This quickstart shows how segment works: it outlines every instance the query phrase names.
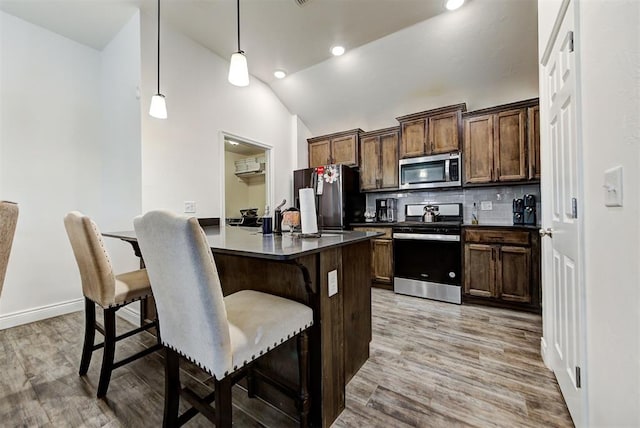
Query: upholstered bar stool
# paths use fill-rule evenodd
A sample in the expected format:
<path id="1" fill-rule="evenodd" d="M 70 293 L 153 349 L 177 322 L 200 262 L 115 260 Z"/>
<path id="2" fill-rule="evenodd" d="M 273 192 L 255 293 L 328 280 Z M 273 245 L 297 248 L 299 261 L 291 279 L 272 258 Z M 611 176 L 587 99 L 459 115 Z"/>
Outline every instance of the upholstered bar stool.
<path id="1" fill-rule="evenodd" d="M 115 346 L 118 341 L 158 325 L 156 320 L 116 337 L 116 312 L 128 304 L 152 295 L 146 270 L 142 269 L 117 275 L 114 274 L 109 256 L 104 245 L 101 234 L 96 224 L 88 217 L 79 212 L 75 211 L 67 214 L 64 219 L 65 226 L 81 276 L 83 293 L 85 298 L 85 333 L 79 373 L 80 377 L 87 373 L 93 351 L 104 348 L 100 377 L 96 397 L 101 398 L 106 395 L 112 371 L 117 368 L 162 348 L 158 338 L 158 343 L 118 362 L 114 362 Z M 103 308 L 104 326 L 96 321 L 95 304 Z M 104 343 L 94 344 L 96 330 L 104 336 Z"/>
<path id="2" fill-rule="evenodd" d="M 297 336 L 298 352 L 299 389 L 293 392 L 300 415 L 300 425 L 306 427 L 310 405 L 308 390 L 308 345 L 307 330 L 314 322 L 311 308 L 291 300 L 252 290 L 243 290 L 224 297 L 214 259 L 206 237 L 196 218 L 178 216 L 166 211 L 153 211 L 133 220 L 139 245 L 146 264 L 157 307 L 163 344 L 166 348 L 164 427 L 180 426 L 199 412 L 215 423 L 217 427 L 230 427 L 232 422 L 231 386 L 246 374 L 246 367 L 290 338 Z M 207 397 L 198 397 L 191 389 L 181 387 L 179 375 L 179 354 L 194 363 L 213 376 L 215 391 Z M 177 414 L 181 395 L 193 407 L 181 415 Z M 215 409 L 208 404 L 215 401 Z"/>
<path id="3" fill-rule="evenodd" d="M 1 295 L 11 249 L 17 223 L 19 210 L 17 204 L 9 201 L 0 201 L 0 295 Z"/>

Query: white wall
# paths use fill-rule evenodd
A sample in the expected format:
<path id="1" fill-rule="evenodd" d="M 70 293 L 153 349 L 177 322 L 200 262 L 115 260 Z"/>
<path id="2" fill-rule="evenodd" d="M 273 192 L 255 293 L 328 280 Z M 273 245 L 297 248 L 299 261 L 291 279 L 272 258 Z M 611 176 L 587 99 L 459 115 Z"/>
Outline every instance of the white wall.
<path id="1" fill-rule="evenodd" d="M 20 203 L 19 222 L 0 307 L 0 329 L 83 308 L 80 276 L 63 225 L 63 217 L 70 210 L 80 210 L 95 219 L 103 231 L 132 229 L 131 219 L 140 212 L 141 189 L 140 178 L 140 109 L 137 93 L 140 77 L 139 17 L 137 13 L 104 50 L 99 52 L 4 13 L 0 12 L 2 35 L 1 39 L 2 69 L 0 84 L 0 149 L 3 155 L 0 161 L 0 197 Z M 128 245 L 118 241 L 105 239 L 117 272 L 137 268 L 138 262 Z"/>
<path id="2" fill-rule="evenodd" d="M 308 168 L 308 144 L 307 139 L 313 136 L 307 127 L 297 114 L 292 119 L 292 134 L 294 137 L 292 145 L 296 154 L 295 158 L 296 160 L 295 169 Z"/>
<path id="3" fill-rule="evenodd" d="M 579 53 L 581 80 L 584 166 L 585 210 L 585 244 L 587 339 L 587 380 L 590 426 L 597 426 L 640 427 L 640 238 L 640 101 L 640 3 L 636 0 L 603 1 L 588 0 L 579 2 L 579 23 L 576 44 Z M 605 170 L 618 165 L 624 166 L 624 206 L 620 208 L 604 207 L 603 175 Z"/>
<path id="4" fill-rule="evenodd" d="M 137 10 L 130 20 L 104 49 L 101 54 L 101 89 L 102 137 L 100 178 L 102 193 L 100 209 L 95 218 L 103 231 L 133 230 L 132 218 L 141 213 L 141 112 L 139 96 L 141 62 L 140 57 L 140 14 Z M 116 239 L 105 239 L 112 261 L 118 272 L 136 269 L 139 265 L 139 259 L 134 255 L 130 245 Z"/>
<path id="5" fill-rule="evenodd" d="M 236 88 L 227 82 L 228 60 L 221 58 L 166 25 L 162 26 L 161 79 L 161 91 L 167 98 L 168 120 L 154 119 L 147 115 L 150 99 L 156 90 L 156 26 L 154 17 L 142 15 L 142 207 L 144 211 L 159 208 L 183 212 L 183 201 L 196 201 L 198 217 L 224 217 L 221 207 L 221 184 L 224 171 L 221 131 L 225 132 L 273 147 L 272 154 L 274 177 L 273 200 L 268 204 L 273 207 L 274 201 L 289 198 L 294 160 L 291 153 L 291 114 L 266 85 L 254 78 L 249 87 Z"/>
<path id="6" fill-rule="evenodd" d="M 100 54 L 96 51 L 4 13 L 0 11 L 0 52 L 3 60 L 0 78 L 0 173 L 1 179 L 0 198 L 18 202 L 20 207 L 18 224 L 0 305 L 0 328 L 25 320 L 18 312 L 75 300 L 82 296 L 77 269 L 63 225 L 63 216 L 72 209 L 97 212 L 100 204 L 99 162 L 101 126 L 98 100 L 100 96 Z"/>

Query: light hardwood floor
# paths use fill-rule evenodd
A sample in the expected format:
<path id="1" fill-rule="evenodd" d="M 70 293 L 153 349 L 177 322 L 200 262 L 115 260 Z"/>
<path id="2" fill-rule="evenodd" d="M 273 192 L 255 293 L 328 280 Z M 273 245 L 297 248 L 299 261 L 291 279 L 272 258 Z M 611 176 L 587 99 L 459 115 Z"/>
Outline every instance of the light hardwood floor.
<path id="1" fill-rule="evenodd" d="M 544 366 L 539 355 L 541 320 L 537 315 L 470 305 L 459 306 L 397 295 L 389 291 L 373 289 L 373 338 L 370 358 L 348 385 L 345 410 L 335 423 L 335 427 L 449 427 L 453 426 L 500 427 L 564 427 L 572 424 L 553 375 Z M 39 322 L 0 331 L 0 426 L 23 426 L 152 427 L 161 426 L 163 401 L 163 363 L 161 354 L 157 353 L 115 370 L 106 400 L 96 400 L 95 395 L 102 351 L 95 352 L 87 377 L 77 376 L 83 331 L 83 313 L 75 313 Z M 234 389 L 234 425 L 244 427 L 294 427 L 297 423 L 260 401 L 248 399 L 242 390 Z M 200 392 L 209 391 L 210 382 L 201 372 L 185 364 L 183 380 Z M 121 341 L 116 352 L 116 360 L 141 348 L 141 342 L 149 344 L 155 339 L 146 335 Z M 197 416 L 187 426 L 210 426 L 202 416 Z M 119 320 L 120 330 L 128 327 L 126 322 Z"/>

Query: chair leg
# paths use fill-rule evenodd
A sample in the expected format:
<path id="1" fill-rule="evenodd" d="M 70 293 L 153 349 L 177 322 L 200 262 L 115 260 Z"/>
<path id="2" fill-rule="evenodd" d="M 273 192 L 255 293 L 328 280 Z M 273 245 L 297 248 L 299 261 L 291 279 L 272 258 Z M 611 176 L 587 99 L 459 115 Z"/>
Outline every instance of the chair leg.
<path id="1" fill-rule="evenodd" d="M 113 366 L 115 350 L 116 326 L 116 320 L 115 318 L 116 308 L 108 308 L 104 310 L 104 348 L 102 364 L 97 394 L 98 399 L 106 395 L 110 380 L 111 374 L 113 370 Z"/>
<path id="2" fill-rule="evenodd" d="M 300 415 L 300 427 L 306 428 L 308 425 L 308 419 L 310 408 L 310 403 L 308 389 L 308 363 L 309 359 L 308 346 L 308 335 L 306 330 L 298 335 L 297 345 L 299 365 L 299 376 L 300 386 L 298 408 Z"/>
<path id="3" fill-rule="evenodd" d="M 85 331 L 83 348 L 81 358 L 79 373 L 80 376 L 84 376 L 88 371 L 92 355 L 95 337 L 96 316 L 95 311 L 95 303 L 89 299 L 85 297 Z"/>
<path id="4" fill-rule="evenodd" d="M 228 376 L 221 380 L 215 380 L 215 424 L 216 428 L 227 428 L 232 426 L 232 395 L 231 386 L 232 388 L 231 376 Z"/>
<path id="5" fill-rule="evenodd" d="M 178 421 L 179 402 L 181 385 L 180 384 L 179 361 L 179 355 L 174 351 L 168 348 L 165 348 L 165 396 L 164 411 L 163 428 L 170 428 L 179 426 Z"/>
<path id="6" fill-rule="evenodd" d="M 247 394 L 249 398 L 255 398 L 255 378 L 253 370 L 253 366 L 251 363 L 247 369 L 247 376 L 246 374 L 247 382 Z"/>

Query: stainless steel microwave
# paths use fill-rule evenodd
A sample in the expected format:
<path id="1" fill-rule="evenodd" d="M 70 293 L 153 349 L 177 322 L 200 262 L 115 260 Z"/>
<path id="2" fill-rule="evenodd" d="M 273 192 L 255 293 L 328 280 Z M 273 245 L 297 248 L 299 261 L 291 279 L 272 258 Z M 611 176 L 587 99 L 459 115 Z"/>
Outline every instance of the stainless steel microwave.
<path id="1" fill-rule="evenodd" d="M 461 153 L 452 153 L 399 160 L 399 185 L 400 189 L 411 189 L 432 188 L 461 186 Z"/>

